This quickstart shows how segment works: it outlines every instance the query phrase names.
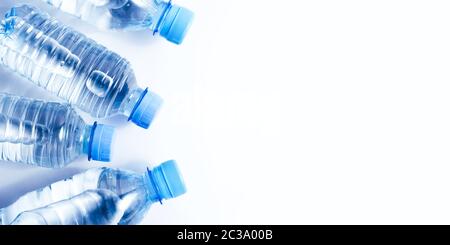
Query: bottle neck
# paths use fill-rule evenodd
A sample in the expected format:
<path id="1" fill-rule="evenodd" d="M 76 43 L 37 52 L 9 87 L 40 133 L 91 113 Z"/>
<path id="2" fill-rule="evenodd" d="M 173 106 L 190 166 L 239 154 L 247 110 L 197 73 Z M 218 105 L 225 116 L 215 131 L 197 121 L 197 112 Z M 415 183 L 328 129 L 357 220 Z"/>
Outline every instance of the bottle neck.
<path id="1" fill-rule="evenodd" d="M 129 118 L 131 118 L 130 117 L 145 94 L 145 90 L 140 88 L 136 88 L 132 90 L 131 89 L 127 96 L 122 103 L 122 104 L 120 108 L 120 113 L 124 115 Z"/>
<path id="2" fill-rule="evenodd" d="M 81 153 L 87 155 L 89 160 L 90 160 L 90 154 L 92 138 L 92 135 L 95 129 L 96 125 L 96 123 L 93 124 L 95 125 L 85 125 L 85 126 L 80 136 L 81 146 L 82 144 L 81 151 L 82 149 Z"/>
<path id="3" fill-rule="evenodd" d="M 171 7 L 172 7 L 171 0 L 168 2 L 163 2 L 158 5 L 158 8 L 157 15 L 155 15 L 160 17 L 156 19 L 158 20 L 154 22 L 151 29 L 153 30 L 153 34 L 155 34 L 161 31 L 162 26 L 164 25 L 164 21 L 166 21 L 166 17 Z"/>
<path id="4" fill-rule="evenodd" d="M 147 201 L 151 203 L 155 203 L 158 202 L 162 204 L 162 200 L 163 200 L 160 190 L 157 185 L 155 180 L 151 173 L 151 171 L 146 171 L 143 175 L 144 185 L 146 188 L 146 193 Z"/>

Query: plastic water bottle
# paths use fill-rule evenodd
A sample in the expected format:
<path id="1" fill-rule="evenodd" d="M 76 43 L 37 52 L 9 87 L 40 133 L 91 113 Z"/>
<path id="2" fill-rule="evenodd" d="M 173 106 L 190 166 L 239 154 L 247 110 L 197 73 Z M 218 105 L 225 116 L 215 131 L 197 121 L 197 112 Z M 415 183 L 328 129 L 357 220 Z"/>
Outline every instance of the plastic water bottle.
<path id="1" fill-rule="evenodd" d="M 96 189 L 98 190 L 89 190 L 69 199 L 57 202 L 49 205 L 45 207 L 23 212 L 10 224 L 12 225 L 110 225 L 117 224 L 123 214 L 120 203 L 121 199 L 113 192 L 106 190 Z"/>
<path id="2" fill-rule="evenodd" d="M 181 44 L 191 24 L 194 14 L 186 8 L 171 4 L 171 1 L 155 0 L 42 0 L 65 12 L 75 16 L 102 29 L 123 30 L 142 30 L 149 29 L 154 34 L 158 33 L 169 41 L 176 44 Z"/>
<path id="3" fill-rule="evenodd" d="M 87 126 L 83 120 L 70 105 L 53 102 L 48 102 L 2 93 L 0 93 L 0 160 L 4 160 L 29 164 L 38 166 L 56 168 L 63 167 L 79 157 L 86 156 L 89 160 L 110 161 L 110 147 L 114 130 L 112 127 L 95 123 Z"/>
<path id="4" fill-rule="evenodd" d="M 72 178 L 59 181 L 48 186 L 28 193 L 24 195 L 7 207 L 0 209 L 0 224 L 10 224 L 21 212 L 32 210 L 50 205 L 50 204 L 71 198 L 88 190 L 97 189 L 104 189 L 109 190 L 117 194 L 124 201 L 128 196 L 126 205 L 123 209 L 124 213 L 117 224 L 136 224 L 140 222 L 152 204 L 167 199 L 176 197 L 185 193 L 186 189 L 182 178 L 175 161 L 171 160 L 141 174 L 130 171 L 108 168 L 94 168 L 73 176 Z"/>
<path id="5" fill-rule="evenodd" d="M 63 99 L 98 118 L 102 118 L 120 114 L 127 116 L 129 120 L 144 128 L 148 128 L 157 110 L 162 102 L 161 98 L 147 89 L 143 89 L 137 86 L 135 75 L 128 61 L 83 35 L 57 21 L 48 15 L 29 5 L 12 8 L 7 14 L 2 27 L 3 35 L 0 35 L 0 63 L 20 74 L 36 84 L 59 96 Z"/>

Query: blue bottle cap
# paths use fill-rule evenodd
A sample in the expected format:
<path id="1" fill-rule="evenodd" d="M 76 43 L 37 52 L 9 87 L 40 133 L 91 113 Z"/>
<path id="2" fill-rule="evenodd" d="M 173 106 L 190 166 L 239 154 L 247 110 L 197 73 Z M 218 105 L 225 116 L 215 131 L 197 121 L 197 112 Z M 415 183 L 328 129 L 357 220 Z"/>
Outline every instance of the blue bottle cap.
<path id="1" fill-rule="evenodd" d="M 90 145 L 89 160 L 92 159 L 97 161 L 101 161 L 110 162 L 110 156 L 112 139 L 114 132 L 114 128 L 106 125 L 94 123 L 91 133 Z"/>
<path id="2" fill-rule="evenodd" d="M 147 129 L 150 125 L 157 112 L 161 106 L 163 101 L 161 97 L 154 93 L 148 90 L 148 88 L 144 90 L 130 115 L 129 119 L 137 125 L 143 128 Z"/>
<path id="3" fill-rule="evenodd" d="M 163 163 L 151 170 L 148 170 L 148 174 L 151 178 L 151 182 L 155 185 L 155 188 L 158 193 L 160 200 L 173 198 L 181 195 L 186 192 L 186 188 L 182 177 L 177 165 L 176 161 L 170 160 Z"/>
<path id="4" fill-rule="evenodd" d="M 162 26 L 160 30 L 160 35 L 164 37 L 169 41 L 176 44 L 181 44 L 183 40 L 191 25 L 192 21 L 194 17 L 194 13 L 188 9 L 180 6 L 172 5 L 169 9 L 162 23 Z"/>

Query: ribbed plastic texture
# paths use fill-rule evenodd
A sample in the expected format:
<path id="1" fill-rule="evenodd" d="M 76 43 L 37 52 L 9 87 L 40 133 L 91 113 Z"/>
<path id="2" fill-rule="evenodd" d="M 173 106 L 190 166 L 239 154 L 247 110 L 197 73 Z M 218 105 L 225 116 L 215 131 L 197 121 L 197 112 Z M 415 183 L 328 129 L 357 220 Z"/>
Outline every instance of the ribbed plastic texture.
<path id="1" fill-rule="evenodd" d="M 57 202 L 42 208 L 22 212 L 10 225 L 112 225 L 117 223 L 123 213 L 119 207 L 119 203 L 121 200 L 116 194 L 110 191 L 97 189 L 98 190 L 89 190 L 69 199 Z"/>
<path id="2" fill-rule="evenodd" d="M 171 42 L 178 44 L 182 42 L 193 18 L 193 13 L 188 9 L 171 4 L 171 1 L 157 0 L 41 0 L 61 10 L 75 16 L 101 29 L 124 30 L 149 30 L 155 33 L 161 32 L 161 35 Z"/>
<path id="3" fill-rule="evenodd" d="M 134 73 L 128 61 L 83 35 L 60 23 L 48 15 L 29 5 L 23 5 L 11 9 L 3 22 L 3 28 L 7 35 L 0 35 L 0 60 L 2 64 L 63 99 L 98 118 L 102 118 L 120 114 L 130 117 L 133 109 L 139 106 L 139 97 L 145 91 L 137 86 Z"/>
<path id="4" fill-rule="evenodd" d="M 23 212 L 36 209 L 47 206 L 53 203 L 71 198 L 88 190 L 97 188 L 98 179 L 104 168 L 93 168 L 67 179 L 56 182 L 50 185 L 25 194 L 8 206 L 0 209 L 0 224 L 5 225 L 9 224 L 14 221 L 19 214 Z"/>
<path id="5" fill-rule="evenodd" d="M 90 169 L 82 173 L 75 175 L 71 178 L 59 181 L 38 190 L 27 193 L 10 205 L 4 208 L 0 209 L 0 224 L 9 224 L 14 221 L 19 214 L 23 212 L 36 209 L 47 206 L 53 203 L 69 199 L 88 190 L 95 189 L 105 189 L 115 193 L 123 200 L 127 199 L 122 205 L 123 215 L 117 224 L 138 224 L 142 219 L 152 204 L 162 201 L 161 194 L 157 185 L 158 180 L 147 173 L 139 173 L 123 170 L 103 167 Z"/>
<path id="6" fill-rule="evenodd" d="M 85 145 L 89 140 L 90 126 L 86 125 L 80 116 L 78 116 L 74 109 L 67 104 L 48 102 L 2 93 L 0 93 L 0 160 L 4 160 L 29 164 L 39 166 L 56 168 L 65 166 L 77 158 L 84 156 L 88 157 L 85 152 Z"/>

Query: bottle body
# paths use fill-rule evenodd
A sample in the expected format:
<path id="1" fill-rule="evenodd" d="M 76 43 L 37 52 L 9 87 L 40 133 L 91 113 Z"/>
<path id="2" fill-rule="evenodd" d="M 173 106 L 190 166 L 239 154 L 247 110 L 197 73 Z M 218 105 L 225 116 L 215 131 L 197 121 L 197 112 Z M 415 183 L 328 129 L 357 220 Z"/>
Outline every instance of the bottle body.
<path id="1" fill-rule="evenodd" d="M 133 198 L 128 201 L 128 208 L 125 209 L 124 219 L 120 221 L 120 224 L 137 224 L 143 217 L 153 202 L 153 200 L 148 199 L 147 188 L 147 182 L 145 174 L 140 174 L 129 171 L 115 169 L 103 167 L 90 169 L 85 172 L 75 175 L 71 178 L 59 181 L 40 189 L 25 194 L 12 204 L 0 210 L 0 224 L 9 224 L 21 213 L 30 210 L 32 210 L 47 206 L 53 203 L 69 199 L 88 190 L 99 189 L 103 189 L 111 191 L 115 193 L 122 198 L 126 195 L 133 194 Z"/>
<path id="2" fill-rule="evenodd" d="M 164 1 L 158 0 L 93 0 L 42 0 L 62 11 L 75 16 L 102 29 L 136 30 L 140 30 L 148 28 L 154 30 L 165 9 L 168 7 L 169 3 Z"/>
<path id="3" fill-rule="evenodd" d="M 171 1 L 157 0 L 42 0 L 62 11 L 77 17 L 101 29 L 118 30 L 128 30 L 132 31 L 143 30 L 150 30 L 154 34 L 158 33 L 173 43 L 180 44 L 183 40 L 190 26 L 194 14 L 188 9 L 171 4 Z"/>
<path id="4" fill-rule="evenodd" d="M 40 101 L 27 98 L 0 93 L 0 159 L 9 161 L 18 162 L 45 167 L 62 167 L 79 157 L 87 153 L 87 149 L 91 127 L 85 124 L 84 122 L 69 105 L 57 103 Z"/>
<path id="5" fill-rule="evenodd" d="M 88 190 L 101 189 L 113 192 L 122 200 L 122 204 L 121 208 L 123 212 L 118 224 L 135 224 L 139 223 L 153 203 L 178 196 L 185 193 L 186 190 L 175 161 L 174 160 L 165 162 L 151 170 L 144 173 L 137 173 L 130 171 L 123 170 L 104 167 L 102 168 L 93 168 L 67 179 L 56 182 L 50 185 L 28 193 L 22 196 L 13 203 L 6 207 L 0 209 L 0 224 L 10 224 L 22 212 L 36 209 L 47 206 L 53 203 L 69 199 Z"/>
<path id="6" fill-rule="evenodd" d="M 95 117 L 102 118 L 120 114 L 132 119 L 134 111 L 139 107 L 143 96 L 151 97 L 154 107 L 150 111 L 152 118 L 159 105 L 158 96 L 138 87 L 136 81 L 134 73 L 128 61 L 83 35 L 51 18 L 48 14 L 44 13 L 29 5 L 12 8 L 4 21 L 4 27 L 8 34 L 0 38 L 0 62 L 4 65 L 33 82 Z"/>
<path id="7" fill-rule="evenodd" d="M 124 212 L 119 208 L 120 199 L 116 194 L 110 191 L 97 189 L 99 190 L 89 190 L 71 198 L 51 204 L 45 207 L 23 212 L 10 224 L 12 225 L 109 225 L 116 224 Z"/>
<path id="8" fill-rule="evenodd" d="M 104 168 L 93 168 L 79 174 L 77 174 L 70 178 L 59 181 L 47 186 L 25 194 L 8 206 L 0 209 L 0 224 L 4 225 L 12 223 L 20 213 L 30 210 L 32 210 L 47 206 L 53 203 L 68 199 L 89 190 L 96 189 L 98 185 L 98 180 L 100 175 Z"/>

